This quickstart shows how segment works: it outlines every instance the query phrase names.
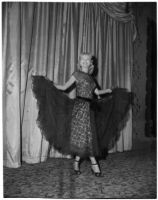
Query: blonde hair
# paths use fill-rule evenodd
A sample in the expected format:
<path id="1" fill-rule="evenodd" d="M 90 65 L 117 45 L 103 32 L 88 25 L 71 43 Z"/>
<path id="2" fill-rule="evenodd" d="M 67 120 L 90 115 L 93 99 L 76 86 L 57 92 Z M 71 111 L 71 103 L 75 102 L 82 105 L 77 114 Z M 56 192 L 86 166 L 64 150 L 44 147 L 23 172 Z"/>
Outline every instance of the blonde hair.
<path id="1" fill-rule="evenodd" d="M 88 74 L 92 74 L 94 70 L 94 66 L 92 62 L 92 57 L 94 56 L 90 53 L 81 53 L 79 57 L 79 61 L 80 61 L 81 57 L 85 55 L 90 57 L 91 63 L 91 65 L 89 67 Z M 80 66 L 78 61 L 78 70 L 81 71 L 81 66 Z"/>

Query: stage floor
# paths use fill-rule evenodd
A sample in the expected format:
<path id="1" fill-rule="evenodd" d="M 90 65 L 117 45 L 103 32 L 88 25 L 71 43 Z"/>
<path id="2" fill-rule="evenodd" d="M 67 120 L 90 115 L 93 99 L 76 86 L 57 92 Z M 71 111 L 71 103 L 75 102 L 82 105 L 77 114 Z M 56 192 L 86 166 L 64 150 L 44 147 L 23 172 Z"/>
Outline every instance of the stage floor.
<path id="1" fill-rule="evenodd" d="M 156 150 L 147 148 L 128 152 L 109 154 L 106 160 L 100 160 L 100 164 L 103 176 L 99 178 L 92 175 L 90 168 L 90 162 L 87 160 L 81 164 L 81 168 L 82 174 L 77 176 L 74 173 L 72 168 L 73 160 L 69 159 L 61 159 L 49 158 L 46 162 L 37 164 L 29 164 L 23 163 L 22 167 L 16 169 L 4 167 L 4 197 L 9 198 L 82 198 L 139 198 L 156 198 Z"/>

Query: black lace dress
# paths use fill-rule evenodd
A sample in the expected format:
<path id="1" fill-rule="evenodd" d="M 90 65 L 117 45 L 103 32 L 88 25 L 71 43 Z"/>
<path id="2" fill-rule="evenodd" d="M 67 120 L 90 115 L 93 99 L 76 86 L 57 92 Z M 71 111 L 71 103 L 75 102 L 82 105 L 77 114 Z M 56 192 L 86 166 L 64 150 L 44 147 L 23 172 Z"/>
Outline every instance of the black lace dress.
<path id="1" fill-rule="evenodd" d="M 124 127 L 127 117 L 128 112 L 131 102 L 131 93 L 125 89 L 121 88 L 116 88 L 109 94 L 100 100 L 94 99 L 94 91 L 96 87 L 96 83 L 90 75 L 86 73 L 77 71 L 72 74 L 76 79 L 76 99 L 70 99 L 64 92 L 60 91 L 54 87 L 53 82 L 42 76 L 32 76 L 32 86 L 33 92 L 37 100 L 38 108 L 39 109 L 37 121 L 42 133 L 50 144 L 51 145 L 60 152 L 64 154 L 79 155 L 80 157 L 95 156 L 104 156 L 104 152 L 112 146 L 110 145 L 117 140 L 119 136 L 119 131 Z"/>
<path id="2" fill-rule="evenodd" d="M 94 81 L 91 76 L 90 77 L 87 73 L 81 72 L 76 72 L 72 75 L 74 75 L 76 79 L 76 93 L 77 97 L 75 100 L 72 112 L 71 128 L 71 132 L 70 143 L 71 151 L 81 156 L 86 155 L 92 155 L 94 154 L 93 149 L 93 143 L 92 145 L 93 138 L 95 131 L 94 126 L 91 125 L 95 122 L 91 119 L 90 110 L 90 105 L 93 99 L 93 94 L 96 87 L 96 85 Z"/>

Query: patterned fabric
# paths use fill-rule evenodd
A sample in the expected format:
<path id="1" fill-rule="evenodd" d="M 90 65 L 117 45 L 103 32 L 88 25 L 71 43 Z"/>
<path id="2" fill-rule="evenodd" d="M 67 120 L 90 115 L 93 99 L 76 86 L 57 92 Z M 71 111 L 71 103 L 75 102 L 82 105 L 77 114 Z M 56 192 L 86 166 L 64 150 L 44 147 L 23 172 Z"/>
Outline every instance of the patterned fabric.
<path id="1" fill-rule="evenodd" d="M 76 98 L 74 106 L 72 113 L 71 130 L 71 139 L 70 143 L 72 152 L 78 155 L 93 155 L 92 138 L 92 131 L 94 131 L 91 126 L 90 113 L 90 103 L 85 100 Z M 77 96 L 85 98 L 92 99 L 93 97 L 93 92 L 96 86 L 94 81 L 88 74 L 80 72 L 75 72 L 74 75 L 76 79 L 76 88 Z"/>
<path id="2" fill-rule="evenodd" d="M 89 102 L 84 102 L 83 100 L 77 99 L 75 103 L 74 108 L 72 113 L 71 132 L 71 148 L 72 152 L 78 153 L 81 154 L 92 154 L 92 137 L 90 121 L 90 116 L 89 112 L 90 112 Z"/>
<path id="3" fill-rule="evenodd" d="M 75 77 L 77 81 L 76 82 L 76 95 L 82 97 L 90 99 L 94 98 L 93 97 L 93 92 L 96 86 L 95 82 L 94 81 L 91 76 L 86 73 L 82 72 L 76 72 L 72 74 L 75 76 Z"/>

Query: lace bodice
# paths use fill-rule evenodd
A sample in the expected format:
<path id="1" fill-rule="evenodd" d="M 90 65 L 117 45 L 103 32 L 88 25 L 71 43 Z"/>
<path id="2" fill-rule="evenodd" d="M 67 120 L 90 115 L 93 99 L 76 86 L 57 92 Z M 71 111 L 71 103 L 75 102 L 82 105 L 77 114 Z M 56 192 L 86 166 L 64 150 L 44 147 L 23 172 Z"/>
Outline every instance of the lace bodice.
<path id="1" fill-rule="evenodd" d="M 76 80 L 76 95 L 84 98 L 92 99 L 93 97 L 94 89 L 96 88 L 96 84 L 93 79 L 89 74 L 83 72 L 77 71 L 78 72 L 74 72 L 73 75 L 75 76 Z"/>

